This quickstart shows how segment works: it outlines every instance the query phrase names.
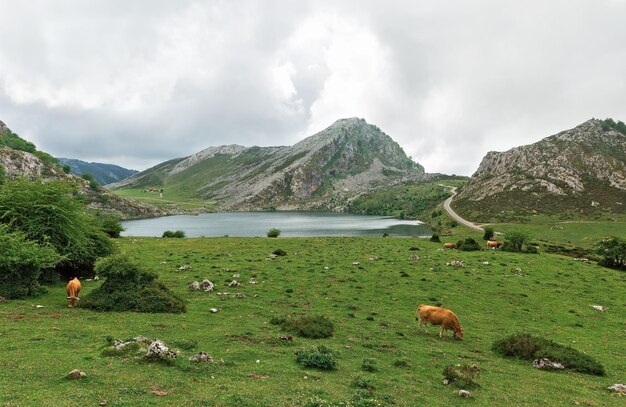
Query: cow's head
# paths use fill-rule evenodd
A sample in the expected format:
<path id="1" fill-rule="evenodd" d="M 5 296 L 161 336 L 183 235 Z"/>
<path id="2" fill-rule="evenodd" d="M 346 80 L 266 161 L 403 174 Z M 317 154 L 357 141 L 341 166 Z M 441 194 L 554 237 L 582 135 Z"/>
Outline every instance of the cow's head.
<path id="1" fill-rule="evenodd" d="M 455 337 L 461 340 L 463 339 L 464 328 L 460 328 L 459 330 L 455 331 L 454 336 L 455 334 Z"/>

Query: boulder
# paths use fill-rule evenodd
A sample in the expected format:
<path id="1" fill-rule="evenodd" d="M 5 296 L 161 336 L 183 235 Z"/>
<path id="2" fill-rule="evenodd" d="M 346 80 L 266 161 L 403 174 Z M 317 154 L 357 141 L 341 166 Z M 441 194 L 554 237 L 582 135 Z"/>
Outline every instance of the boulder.
<path id="1" fill-rule="evenodd" d="M 80 379 L 86 377 L 86 374 L 78 369 L 73 369 L 75 370 L 70 371 L 66 377 L 69 379 Z"/>
<path id="2" fill-rule="evenodd" d="M 150 359 L 159 359 L 163 360 L 170 359 L 174 359 L 179 355 L 176 351 L 169 349 L 161 340 L 155 339 L 149 346 L 145 356 Z"/>
<path id="3" fill-rule="evenodd" d="M 458 394 L 460 397 L 467 398 L 471 398 L 472 396 L 472 395 L 469 391 L 465 390 L 459 390 Z"/>
<path id="4" fill-rule="evenodd" d="M 538 358 L 540 359 L 535 359 L 533 362 L 533 367 L 537 368 L 538 369 L 564 369 L 564 367 L 561 363 L 545 358 Z"/>
<path id="5" fill-rule="evenodd" d="M 608 389 L 626 395 L 626 384 L 615 384 L 609 387 L 608 388 Z"/>
<path id="6" fill-rule="evenodd" d="M 193 362 L 199 362 L 212 363 L 214 362 L 213 357 L 204 352 L 200 352 L 190 357 L 189 360 Z"/>
<path id="7" fill-rule="evenodd" d="M 205 291 L 213 291 L 214 287 L 214 285 L 210 280 L 206 279 L 204 279 L 200 285 L 201 288 Z"/>

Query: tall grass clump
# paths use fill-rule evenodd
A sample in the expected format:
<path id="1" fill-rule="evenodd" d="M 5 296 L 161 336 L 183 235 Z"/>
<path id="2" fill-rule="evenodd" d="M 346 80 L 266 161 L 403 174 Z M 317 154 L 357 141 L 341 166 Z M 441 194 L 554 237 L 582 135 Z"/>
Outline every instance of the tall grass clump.
<path id="1" fill-rule="evenodd" d="M 183 300 L 171 291 L 157 279 L 157 275 L 143 270 L 134 262 L 129 259 L 127 255 L 120 254 L 101 259 L 96 263 L 95 270 L 98 275 L 106 278 L 103 284 L 91 292 L 82 299 L 82 306 L 99 311 L 129 311 L 155 313 L 180 313 L 186 311 L 186 306 Z"/>
<path id="2" fill-rule="evenodd" d="M 604 368 L 601 364 L 591 357 L 580 352 L 568 346 L 561 345 L 550 340 L 538 337 L 528 334 L 523 333 L 521 334 L 515 334 L 495 342 L 492 347 L 495 352 L 504 356 L 510 357 L 514 357 L 527 360 L 533 360 L 539 358 L 546 358 L 560 363 L 567 369 L 577 372 L 601 376 L 605 374 Z"/>
<path id="3" fill-rule="evenodd" d="M 279 325 L 288 330 L 293 332 L 299 336 L 307 338 L 316 339 L 327 338 L 332 336 L 334 331 L 334 323 L 329 319 L 327 317 L 318 315 L 319 316 L 312 316 L 290 317 L 285 318 L 281 317 L 275 317 L 269 322 L 274 325 Z"/>
<path id="4" fill-rule="evenodd" d="M 310 347 L 296 351 L 296 362 L 300 365 L 304 367 L 318 368 L 324 370 L 335 370 L 337 366 L 336 356 L 332 350 L 325 346 Z"/>

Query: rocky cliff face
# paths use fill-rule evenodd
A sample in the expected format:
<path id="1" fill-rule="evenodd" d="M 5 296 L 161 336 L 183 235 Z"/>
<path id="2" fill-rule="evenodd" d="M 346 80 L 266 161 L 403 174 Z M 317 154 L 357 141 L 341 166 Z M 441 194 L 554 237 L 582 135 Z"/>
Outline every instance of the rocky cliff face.
<path id="1" fill-rule="evenodd" d="M 282 210 L 343 210 L 350 200 L 366 192 L 424 178 L 424 168 L 409 159 L 399 145 L 375 126 L 366 123 L 363 119 L 352 118 L 339 120 L 328 128 L 291 146 L 281 147 L 245 147 L 233 145 L 209 148 L 189 157 L 162 164 L 128 179 L 111 187 L 158 187 L 185 193 L 192 197 L 201 197 L 229 210 L 255 210 L 271 208 Z"/>
<path id="2" fill-rule="evenodd" d="M 456 198 L 455 207 L 462 211 L 467 210 L 486 213 L 487 217 L 514 208 L 527 213 L 555 213 L 570 211 L 589 213 L 604 210 L 618 212 L 623 211 L 626 204 L 626 135 L 614 130 L 605 128 L 600 120 L 592 119 L 574 128 L 544 139 L 536 143 L 512 149 L 505 152 L 489 152 L 483 159 L 478 169 Z"/>
<path id="3" fill-rule="evenodd" d="M 124 219 L 146 218 L 167 215 L 164 211 L 152 206 L 143 204 L 136 201 L 121 197 L 107 190 L 93 191 L 88 182 L 72 174 L 67 174 L 58 166 L 46 164 L 36 156 L 28 152 L 20 151 L 3 146 L 0 150 L 0 165 L 4 170 L 4 174 L 7 179 L 21 178 L 35 181 L 39 180 L 46 181 L 63 181 L 72 183 L 78 186 L 79 190 L 85 197 L 88 207 L 101 212 L 114 214 Z"/>

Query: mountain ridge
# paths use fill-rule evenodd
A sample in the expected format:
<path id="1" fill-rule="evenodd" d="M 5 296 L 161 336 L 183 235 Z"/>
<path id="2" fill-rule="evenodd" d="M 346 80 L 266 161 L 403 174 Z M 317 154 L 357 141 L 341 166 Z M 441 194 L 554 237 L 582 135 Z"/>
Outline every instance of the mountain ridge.
<path id="1" fill-rule="evenodd" d="M 72 173 L 79 176 L 87 173 L 92 175 L 99 184 L 104 185 L 120 181 L 134 174 L 138 173 L 138 171 L 121 167 L 117 165 L 104 163 L 92 162 L 86 162 L 81 160 L 68 158 L 57 158 L 62 165 L 68 165 Z"/>
<path id="2" fill-rule="evenodd" d="M 290 146 L 258 147 L 246 147 L 235 145 L 210 147 L 188 157 L 179 158 L 160 164 L 119 183 L 109 185 L 111 189 L 153 187 L 164 188 L 166 192 L 171 189 L 177 194 L 198 197 L 215 202 L 220 208 L 228 210 L 251 210 L 268 209 L 291 210 L 323 210 L 340 211 L 345 209 L 350 200 L 363 193 L 410 180 L 418 180 L 424 177 L 423 167 L 409 159 L 399 145 L 377 127 L 359 118 L 339 119 L 329 127 Z"/>
<path id="3" fill-rule="evenodd" d="M 571 129 L 563 131 L 532 144 L 516 147 L 503 152 L 490 152 L 485 155 L 477 170 L 455 198 L 454 208 L 473 219 L 484 221 L 498 217 L 498 212 L 508 212 L 513 205 L 518 213 L 527 215 L 538 214 L 558 214 L 579 212 L 587 216 L 596 216 L 604 211 L 613 212 L 623 211 L 626 203 L 626 135 L 614 129 L 606 127 L 601 120 L 591 119 Z"/>

